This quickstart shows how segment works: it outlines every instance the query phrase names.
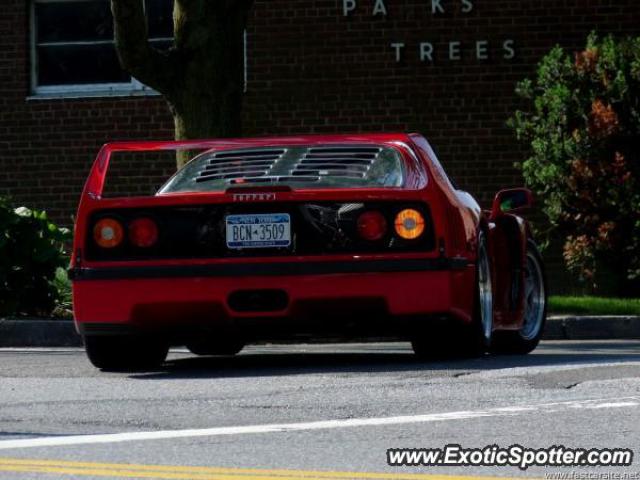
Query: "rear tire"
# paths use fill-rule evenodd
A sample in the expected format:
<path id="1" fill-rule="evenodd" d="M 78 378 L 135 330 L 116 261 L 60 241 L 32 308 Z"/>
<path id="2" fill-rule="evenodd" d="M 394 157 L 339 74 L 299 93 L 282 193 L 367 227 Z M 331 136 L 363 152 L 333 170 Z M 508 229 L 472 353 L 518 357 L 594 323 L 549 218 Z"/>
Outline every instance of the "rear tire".
<path id="1" fill-rule="evenodd" d="M 493 302 L 491 272 L 490 264 L 485 233 L 481 231 L 478 236 L 478 247 L 473 318 L 471 324 L 465 325 L 444 325 L 429 332 L 421 332 L 411 341 L 414 352 L 419 358 L 432 359 L 470 358 L 482 356 L 487 350 L 492 340 L 493 320 Z"/>
<path id="2" fill-rule="evenodd" d="M 90 362 L 96 367 L 105 371 L 118 371 L 151 369 L 159 366 L 165 361 L 168 354 L 169 344 L 163 339 L 148 337 L 118 336 L 84 336 L 85 349 Z"/>
<path id="3" fill-rule="evenodd" d="M 528 354 L 536 348 L 541 339 L 546 321 L 547 303 L 547 297 L 546 278 L 542 258 L 534 242 L 529 241 L 527 245 L 524 288 L 525 292 L 524 324 L 519 331 L 502 331 L 496 332 L 492 351 L 499 354 Z"/>

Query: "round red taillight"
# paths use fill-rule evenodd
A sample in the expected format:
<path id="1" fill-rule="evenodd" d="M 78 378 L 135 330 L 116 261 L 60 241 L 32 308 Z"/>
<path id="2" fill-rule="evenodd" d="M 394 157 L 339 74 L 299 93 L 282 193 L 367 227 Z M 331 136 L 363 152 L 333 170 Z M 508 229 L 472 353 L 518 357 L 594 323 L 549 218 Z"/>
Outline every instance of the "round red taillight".
<path id="1" fill-rule="evenodd" d="M 358 217 L 357 224 L 358 235 L 365 240 L 370 241 L 376 241 L 381 239 L 387 234 L 387 221 L 383 214 L 377 211 L 368 211 L 363 213 Z"/>
<path id="2" fill-rule="evenodd" d="M 93 229 L 93 237 L 96 244 L 102 248 L 114 248 L 118 246 L 122 243 L 124 235 L 122 225 L 119 221 L 112 218 L 105 218 L 98 220 Z"/>
<path id="3" fill-rule="evenodd" d="M 130 222 L 128 229 L 129 240 L 134 247 L 147 248 L 157 244 L 159 234 L 157 225 L 155 221 L 149 218 L 137 218 Z"/>

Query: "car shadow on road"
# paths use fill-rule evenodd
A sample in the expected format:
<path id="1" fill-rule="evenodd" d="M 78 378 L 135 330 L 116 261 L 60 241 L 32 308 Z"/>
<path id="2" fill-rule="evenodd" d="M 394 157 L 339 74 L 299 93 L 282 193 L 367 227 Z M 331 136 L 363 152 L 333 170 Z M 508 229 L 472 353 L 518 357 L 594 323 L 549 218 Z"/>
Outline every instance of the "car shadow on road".
<path id="1" fill-rule="evenodd" d="M 502 356 L 496 355 L 477 358 L 450 360 L 424 360 L 415 357 L 408 346 L 396 343 L 394 349 L 377 343 L 375 347 L 364 344 L 347 350 L 341 346 L 322 347 L 315 345 L 312 350 L 302 352 L 288 345 L 272 346 L 266 348 L 254 347 L 234 357 L 200 357 L 183 354 L 174 355 L 162 367 L 152 372 L 129 372 L 132 379 L 182 379 L 201 378 L 258 377 L 321 373 L 375 373 L 448 371 L 448 375 L 459 376 L 478 371 L 525 367 L 551 366 L 594 363 L 595 364 L 640 361 L 640 341 L 597 342 L 544 342 L 533 354 L 517 356 Z"/>

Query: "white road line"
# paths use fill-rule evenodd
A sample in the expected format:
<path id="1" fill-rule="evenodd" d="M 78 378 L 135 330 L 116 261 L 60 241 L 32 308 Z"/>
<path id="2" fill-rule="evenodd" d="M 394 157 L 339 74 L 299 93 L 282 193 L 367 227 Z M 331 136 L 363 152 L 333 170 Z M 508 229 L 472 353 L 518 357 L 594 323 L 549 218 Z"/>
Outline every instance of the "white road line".
<path id="1" fill-rule="evenodd" d="M 162 431 L 132 432 L 113 434 L 100 434 L 45 437 L 0 441 L 0 450 L 42 447 L 112 443 L 183 438 L 301 431 L 410 424 L 469 419 L 485 417 L 515 416 L 532 413 L 553 413 L 573 409 L 616 408 L 629 408 L 639 406 L 640 396 L 635 397 L 591 399 L 528 405 L 520 405 L 469 411 L 462 411 L 405 416 L 344 419 L 298 423 L 257 425 Z"/>
<path id="2" fill-rule="evenodd" d="M 595 409 L 618 408 L 623 408 L 636 406 L 640 405 L 636 402 L 629 401 L 625 402 L 615 402 L 599 404 L 592 406 L 586 408 L 589 408 Z"/>
<path id="3" fill-rule="evenodd" d="M 4 347 L 0 349 L 0 353 L 12 353 L 10 354 L 19 353 L 72 353 L 83 352 L 85 348 L 81 347 Z"/>

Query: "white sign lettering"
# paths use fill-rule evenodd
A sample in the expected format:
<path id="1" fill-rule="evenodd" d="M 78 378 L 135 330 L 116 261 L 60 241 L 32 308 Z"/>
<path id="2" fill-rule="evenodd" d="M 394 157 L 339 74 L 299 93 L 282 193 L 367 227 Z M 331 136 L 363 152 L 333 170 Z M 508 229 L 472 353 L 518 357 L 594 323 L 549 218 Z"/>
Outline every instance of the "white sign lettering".
<path id="1" fill-rule="evenodd" d="M 387 15 L 387 10 L 383 0 L 376 0 L 374 7 L 373 13 L 373 17 L 379 14 L 381 14 L 385 16 Z"/>
<path id="2" fill-rule="evenodd" d="M 503 57 L 505 59 L 510 60 L 514 58 L 515 56 L 514 41 L 512 40 L 505 40 L 503 44 L 503 49 L 505 53 Z"/>
<path id="3" fill-rule="evenodd" d="M 420 62 L 432 64 L 444 60 L 452 62 L 457 62 L 473 58 L 478 62 L 486 61 L 492 58 L 511 60 L 516 57 L 516 48 L 514 39 L 495 39 L 463 41 L 449 38 L 436 42 L 426 39 L 417 44 L 417 51 Z M 468 15 L 475 11 L 475 0 L 424 0 L 424 9 L 433 16 L 451 13 L 461 15 Z M 355 14 L 362 3 L 364 7 L 372 17 L 380 16 L 385 17 L 389 16 L 386 0 L 342 0 L 342 6 L 343 16 L 347 17 Z M 392 41 L 387 44 L 391 47 L 396 62 L 402 62 L 407 43 L 400 41 Z M 416 47 L 412 45 L 408 45 L 410 50 Z M 394 5 L 391 5 L 393 15 Z"/>
<path id="4" fill-rule="evenodd" d="M 449 60 L 459 60 L 461 59 L 460 54 L 460 47 L 461 43 L 457 41 L 454 41 L 449 43 Z"/>
<path id="5" fill-rule="evenodd" d="M 437 46 L 432 42 L 420 42 L 418 45 L 418 57 L 421 62 L 430 63 L 434 63 L 439 59 L 445 59 L 449 61 L 458 61 L 472 57 L 478 61 L 490 60 L 491 56 L 490 52 L 494 52 L 497 56 L 507 60 L 515 58 L 515 41 L 510 39 L 502 42 L 499 46 L 486 40 L 482 40 L 471 43 L 465 43 L 458 41 L 451 41 L 441 46 Z M 399 63 L 402 59 L 402 52 L 406 45 L 404 42 L 394 42 L 390 44 L 395 53 L 395 61 Z"/>
<path id="6" fill-rule="evenodd" d="M 433 62 L 433 44 L 428 42 L 424 42 L 420 43 L 420 60 L 424 62 L 425 61 Z"/>
<path id="7" fill-rule="evenodd" d="M 432 14 L 441 13 L 445 13 L 445 11 L 441 4 L 441 0 L 431 0 L 431 10 Z"/>
<path id="8" fill-rule="evenodd" d="M 430 5 L 431 14 L 435 15 L 447 13 L 450 11 L 458 10 L 465 14 L 471 13 L 474 8 L 474 4 L 472 0 L 427 0 L 427 5 Z M 371 10 L 371 15 L 374 16 L 381 14 L 387 16 L 387 8 L 384 0 L 368 0 L 368 3 L 373 4 Z M 348 16 L 357 10 L 358 7 L 357 0 L 342 0 L 343 8 L 343 16 Z"/>
<path id="9" fill-rule="evenodd" d="M 395 56 L 396 62 L 400 62 L 402 58 L 402 50 L 405 46 L 405 44 L 403 43 L 393 43 L 392 42 L 391 47 L 395 49 Z"/>
<path id="10" fill-rule="evenodd" d="M 356 0 L 343 0 L 343 16 L 347 16 L 356 9 Z"/>
<path id="11" fill-rule="evenodd" d="M 487 60 L 488 58 L 488 42 L 486 41 L 480 41 L 476 42 L 476 58 L 479 60 Z"/>

